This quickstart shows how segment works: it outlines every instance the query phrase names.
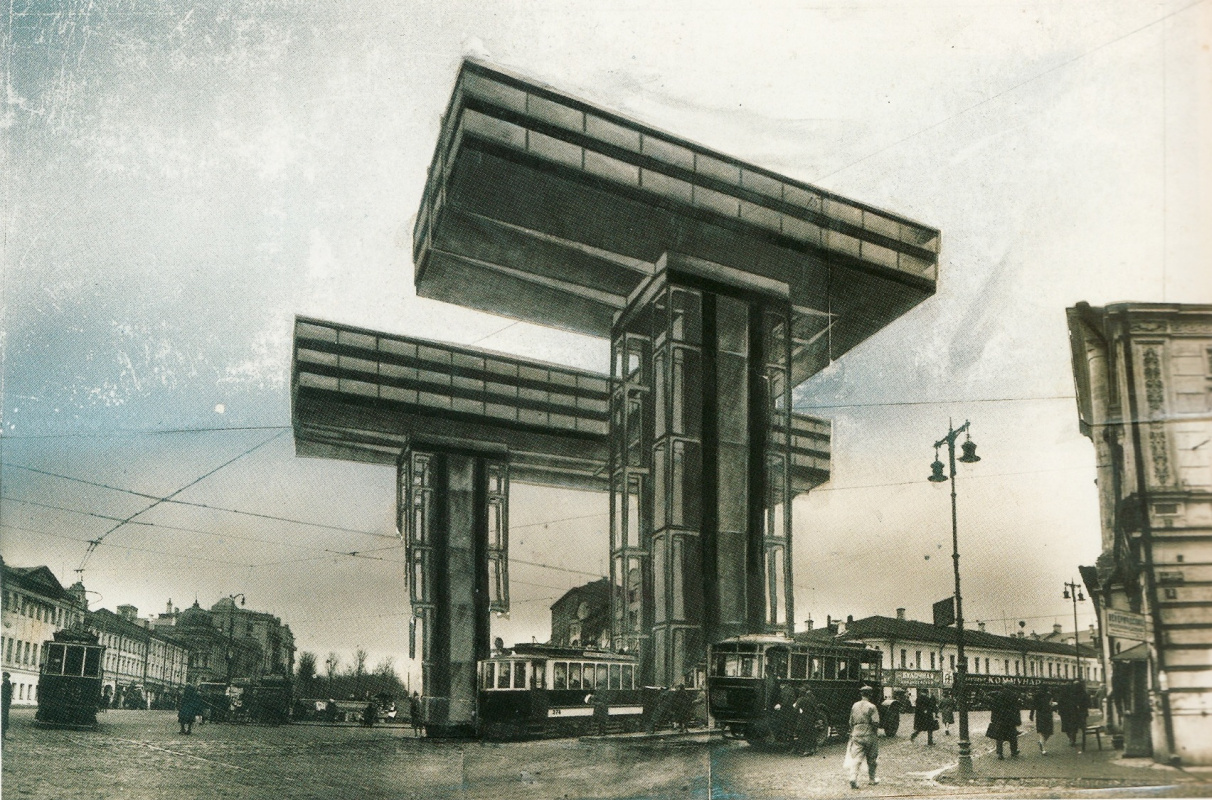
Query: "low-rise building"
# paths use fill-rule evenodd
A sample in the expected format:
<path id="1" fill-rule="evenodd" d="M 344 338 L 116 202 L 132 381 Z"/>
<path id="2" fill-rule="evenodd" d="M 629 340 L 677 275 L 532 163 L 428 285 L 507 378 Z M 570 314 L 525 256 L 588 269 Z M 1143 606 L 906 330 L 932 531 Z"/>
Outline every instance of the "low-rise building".
<path id="1" fill-rule="evenodd" d="M 108 703 L 114 707 L 142 706 L 147 707 L 172 707 L 187 679 L 188 647 L 167 635 L 150 630 L 144 620 L 138 619 L 136 607 L 122 604 L 115 613 L 103 608 L 87 614 L 86 626 L 98 635 L 100 643 L 106 646 L 103 691 Z"/>
<path id="2" fill-rule="evenodd" d="M 11 567 L 0 560 L 2 571 L 2 632 L 0 636 L 0 650 L 3 654 L 3 669 L 11 675 L 14 705 L 35 705 L 42 646 L 60 629 L 82 623 L 87 609 L 84 587 L 79 582 L 66 590 L 47 566 Z"/>
<path id="3" fill-rule="evenodd" d="M 994 684 L 1028 687 L 1042 681 L 1083 680 L 1091 692 L 1098 690 L 1105 678 L 1096 650 L 1087 646 L 1038 639 L 1027 635 L 1005 636 L 986 632 L 980 624 L 973 628 L 965 626 L 964 639 L 970 688 L 975 689 Z M 957 664 L 957 632 L 953 626 L 945 627 L 905 618 L 905 609 L 897 609 L 897 617 L 873 616 L 838 624 L 837 639 L 862 643 L 883 653 L 882 667 L 886 694 L 899 687 L 909 690 L 912 697 L 921 689 L 950 689 L 954 683 Z"/>

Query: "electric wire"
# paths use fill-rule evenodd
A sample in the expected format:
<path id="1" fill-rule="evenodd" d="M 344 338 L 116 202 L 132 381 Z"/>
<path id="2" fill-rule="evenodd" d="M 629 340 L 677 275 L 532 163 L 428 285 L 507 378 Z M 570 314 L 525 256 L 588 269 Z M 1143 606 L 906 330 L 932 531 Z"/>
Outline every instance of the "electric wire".
<path id="1" fill-rule="evenodd" d="M 249 448 L 193 480 L 166 496 L 156 500 L 149 505 L 117 523 L 112 527 L 90 542 L 82 559 L 75 571 L 78 575 L 82 575 L 90 556 L 105 538 L 136 517 L 169 500 L 189 488 L 196 485 L 207 478 L 239 460 L 282 436 L 284 432 L 279 432 Z"/>

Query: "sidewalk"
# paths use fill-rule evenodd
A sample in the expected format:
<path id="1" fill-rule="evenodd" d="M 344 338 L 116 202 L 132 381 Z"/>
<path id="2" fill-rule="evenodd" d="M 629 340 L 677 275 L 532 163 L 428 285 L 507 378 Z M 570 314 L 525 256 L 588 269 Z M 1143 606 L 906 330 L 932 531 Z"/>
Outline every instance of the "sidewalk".
<path id="1" fill-rule="evenodd" d="M 973 767 L 971 776 L 957 775 L 957 764 L 952 764 L 937 776 L 938 782 L 948 785 L 1015 785 L 1028 786 L 1045 785 L 1092 789 L 1118 787 L 1170 786 L 1181 785 L 1189 788 L 1191 795 L 1212 796 L 1212 774 L 1186 771 L 1158 764 L 1147 758 L 1123 758 L 1121 752 L 1112 748 L 1109 736 L 1103 735 L 1103 749 L 1099 751 L 1094 737 L 1088 737 L 1086 752 L 1070 746 L 1066 736 L 1059 734 L 1048 739 L 1046 756 L 1040 753 L 1034 731 L 1019 736 L 1020 756 L 1011 758 L 1007 745 L 1004 760 L 997 759 L 994 743 L 986 738 L 974 736 L 972 743 Z"/>

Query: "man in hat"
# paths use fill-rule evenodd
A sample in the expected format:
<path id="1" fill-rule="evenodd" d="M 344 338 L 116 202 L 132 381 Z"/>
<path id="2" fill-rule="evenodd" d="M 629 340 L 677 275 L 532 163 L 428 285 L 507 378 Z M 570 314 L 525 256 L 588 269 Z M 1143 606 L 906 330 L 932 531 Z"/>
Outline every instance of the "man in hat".
<path id="1" fill-rule="evenodd" d="M 849 770 L 851 789 L 858 789 L 859 766 L 866 760 L 870 784 L 875 785 L 880 782 L 876 775 L 878 752 L 878 736 L 879 716 L 877 707 L 872 702 L 874 688 L 865 684 L 860 690 L 861 697 L 852 707 L 849 718 L 850 734 L 845 763 Z"/>

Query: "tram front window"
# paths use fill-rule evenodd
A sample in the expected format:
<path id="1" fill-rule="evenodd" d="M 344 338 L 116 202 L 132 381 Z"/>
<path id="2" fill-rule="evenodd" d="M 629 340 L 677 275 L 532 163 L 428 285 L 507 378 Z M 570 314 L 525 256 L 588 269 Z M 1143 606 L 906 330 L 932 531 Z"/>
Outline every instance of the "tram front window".
<path id="1" fill-rule="evenodd" d="M 488 661 L 483 663 L 483 686 L 487 689 L 495 688 L 495 662 Z"/>
<path id="2" fill-rule="evenodd" d="M 509 661 L 504 661 L 499 664 L 497 688 L 509 688 L 511 684 L 511 665 Z"/>
<path id="3" fill-rule="evenodd" d="M 83 670 L 84 652 L 84 648 L 80 647 L 67 647 L 66 651 L 64 671 L 63 674 L 67 675 L 78 676 L 82 675 Z"/>
<path id="4" fill-rule="evenodd" d="M 629 689 L 634 688 L 634 669 L 632 665 L 624 665 L 622 671 L 622 682 L 623 688 Z"/>
<path id="5" fill-rule="evenodd" d="M 88 648 L 85 655 L 84 674 L 87 677 L 99 677 L 101 672 L 101 650 L 98 648 Z"/>
<path id="6" fill-rule="evenodd" d="M 64 658 L 64 649 L 63 645 L 50 644 L 46 648 L 46 657 L 45 674 L 56 675 L 62 674 Z"/>
<path id="7" fill-rule="evenodd" d="M 553 668 L 553 688 L 557 690 L 568 689 L 568 664 L 565 662 L 556 662 Z"/>
<path id="8" fill-rule="evenodd" d="M 582 664 L 578 663 L 569 663 L 569 669 L 568 688 L 573 689 L 580 689 L 582 685 L 581 681 L 582 673 Z"/>
<path id="9" fill-rule="evenodd" d="M 525 675 L 526 669 L 526 662 L 514 662 L 514 672 L 513 687 L 517 689 L 525 689 L 526 687 Z"/>
<path id="10" fill-rule="evenodd" d="M 608 688 L 608 665 L 604 664 L 599 664 L 597 667 L 596 688 L 600 690 Z"/>
<path id="11" fill-rule="evenodd" d="M 531 678 L 531 688 L 546 688 L 546 665 L 542 662 L 533 662 L 533 666 Z"/>
<path id="12" fill-rule="evenodd" d="M 613 689 L 617 689 L 621 688 L 621 672 L 620 665 L 616 664 L 610 665 L 609 680 L 609 688 Z"/>

